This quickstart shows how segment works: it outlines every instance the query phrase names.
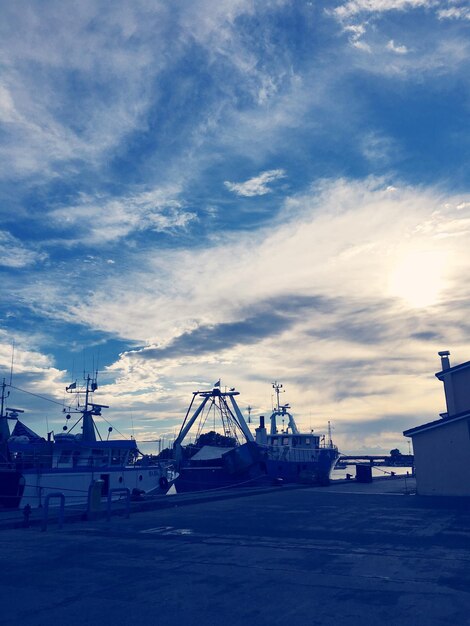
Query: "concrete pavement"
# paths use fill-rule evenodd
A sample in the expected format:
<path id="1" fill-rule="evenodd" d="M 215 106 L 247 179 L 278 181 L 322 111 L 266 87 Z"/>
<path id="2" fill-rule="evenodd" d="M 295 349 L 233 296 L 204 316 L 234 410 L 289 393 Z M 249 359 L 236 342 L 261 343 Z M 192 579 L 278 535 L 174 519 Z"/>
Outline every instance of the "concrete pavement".
<path id="1" fill-rule="evenodd" d="M 464 500 L 431 500 L 405 494 L 404 480 L 376 481 L 370 485 L 340 484 L 325 488 L 284 489 L 139 513 L 125 519 L 68 524 L 60 531 L 52 524 L 44 534 L 37 528 L 0 531 L 1 570 L 0 606 L 2 626 L 37 626 L 49 623 L 118 625 L 143 622 L 160 626 L 219 624 L 226 626 L 301 624 L 328 626 L 348 622 L 355 625 L 374 622 L 384 626 L 433 626 L 449 624 L 464 626 L 470 624 L 470 512 Z"/>

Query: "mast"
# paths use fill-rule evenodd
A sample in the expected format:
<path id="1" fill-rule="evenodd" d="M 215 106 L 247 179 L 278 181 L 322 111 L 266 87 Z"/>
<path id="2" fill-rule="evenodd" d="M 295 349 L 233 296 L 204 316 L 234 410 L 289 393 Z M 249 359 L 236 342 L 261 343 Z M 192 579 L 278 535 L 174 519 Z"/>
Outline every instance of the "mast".
<path id="1" fill-rule="evenodd" d="M 279 398 L 283 385 L 276 381 L 272 383 L 272 386 L 275 391 L 276 395 L 276 405 L 274 410 L 277 412 L 280 412 L 280 400 Z M 282 393 L 284 392 L 283 390 Z"/>
<path id="2" fill-rule="evenodd" d="M 329 447 L 333 447 L 332 436 L 332 432 L 331 423 L 328 419 L 328 445 Z"/>
<path id="3" fill-rule="evenodd" d="M 287 431 L 290 427 L 292 434 L 300 434 L 296 424 L 293 415 L 286 409 L 291 409 L 289 404 L 280 405 L 279 395 L 285 391 L 281 391 L 284 386 L 276 381 L 271 385 L 275 391 L 277 404 L 273 411 L 271 415 L 271 427 L 270 434 L 273 435 L 277 434 L 277 422 L 276 418 L 279 416 L 283 418 L 287 415 L 288 419 Z"/>
<path id="4" fill-rule="evenodd" d="M 85 386 L 81 388 L 77 388 L 76 382 L 74 382 L 66 388 L 66 392 L 76 394 L 78 399 L 81 393 L 85 395 L 85 404 L 83 409 L 78 409 L 73 412 L 81 413 L 82 417 L 77 421 L 82 421 L 82 440 L 88 442 L 93 442 L 97 440 L 96 435 L 96 427 L 93 416 L 101 416 L 101 408 L 110 408 L 106 405 L 96 404 L 90 401 L 90 395 L 98 389 L 97 378 L 98 372 L 96 372 L 94 379 L 88 374 L 85 379 Z M 79 400 L 77 400 L 77 405 L 79 406 Z"/>
<path id="5" fill-rule="evenodd" d="M 234 397 L 240 394 L 233 387 L 228 391 L 222 392 L 219 388 L 219 383 L 216 384 L 211 391 L 199 391 L 193 392 L 193 397 L 178 435 L 173 444 L 176 462 L 180 463 L 183 458 L 182 443 L 197 420 L 204 415 L 206 409 L 217 411 L 224 431 L 224 435 L 233 430 L 233 432 L 240 431 L 248 442 L 254 442 L 253 436 Z M 196 397 L 202 398 L 199 404 L 190 417 Z M 230 407 L 227 399 L 229 399 L 232 406 Z"/>
<path id="6" fill-rule="evenodd" d="M 7 385 L 4 378 L 1 386 L 0 409 L 0 457 L 4 458 L 7 462 L 9 459 L 9 455 L 7 443 L 10 436 L 10 431 L 9 429 L 7 415 L 5 415 L 5 401 L 8 396 L 10 392 L 6 393 L 6 389 Z"/>

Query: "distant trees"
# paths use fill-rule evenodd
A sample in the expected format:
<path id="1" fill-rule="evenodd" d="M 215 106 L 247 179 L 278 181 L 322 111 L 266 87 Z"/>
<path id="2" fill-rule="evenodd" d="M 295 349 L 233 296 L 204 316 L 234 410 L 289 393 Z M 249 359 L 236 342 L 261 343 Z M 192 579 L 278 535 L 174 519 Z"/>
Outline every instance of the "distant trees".
<path id="1" fill-rule="evenodd" d="M 236 441 L 234 437 L 225 436 L 218 433 L 214 431 L 210 431 L 200 435 L 194 444 L 199 448 L 205 445 L 220 447 L 232 447 L 236 446 Z"/>
<path id="2" fill-rule="evenodd" d="M 160 460 L 165 460 L 172 459 L 173 457 L 173 449 L 168 447 L 164 449 L 158 454 L 157 458 Z"/>
<path id="3" fill-rule="evenodd" d="M 399 449 L 395 448 L 395 449 L 390 450 L 390 456 L 388 461 L 389 465 L 396 466 L 412 466 L 414 462 L 414 456 L 411 454 L 402 454 Z"/>
<path id="4" fill-rule="evenodd" d="M 226 448 L 231 448 L 236 446 L 238 441 L 233 437 L 225 436 L 212 430 L 208 432 L 200 435 L 196 440 L 194 444 L 188 444 L 183 447 L 183 457 L 187 459 L 191 458 L 198 450 L 204 446 L 212 446 Z M 159 453 L 157 458 L 160 460 L 174 459 L 174 449 L 169 447 L 164 449 Z"/>

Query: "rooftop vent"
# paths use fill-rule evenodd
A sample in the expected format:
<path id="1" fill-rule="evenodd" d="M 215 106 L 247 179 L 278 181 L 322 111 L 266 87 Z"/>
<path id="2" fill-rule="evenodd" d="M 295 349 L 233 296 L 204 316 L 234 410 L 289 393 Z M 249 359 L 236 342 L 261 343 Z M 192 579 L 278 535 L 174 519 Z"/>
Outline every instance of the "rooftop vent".
<path id="1" fill-rule="evenodd" d="M 438 352 L 438 354 L 441 358 L 441 360 L 442 370 L 446 370 L 450 368 L 450 362 L 449 360 L 450 352 L 446 350 L 447 351 L 442 351 Z"/>

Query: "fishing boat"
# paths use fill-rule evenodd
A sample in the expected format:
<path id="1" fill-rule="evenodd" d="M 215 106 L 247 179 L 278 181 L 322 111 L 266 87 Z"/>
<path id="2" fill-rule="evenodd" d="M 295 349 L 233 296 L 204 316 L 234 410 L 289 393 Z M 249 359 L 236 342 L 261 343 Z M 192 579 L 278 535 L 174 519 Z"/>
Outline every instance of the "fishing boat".
<path id="1" fill-rule="evenodd" d="M 338 450 L 332 441 L 330 424 L 328 421 L 328 438 L 313 432 L 305 433 L 300 432 L 288 404 L 280 405 L 280 394 L 283 390 L 283 384 L 274 382 L 273 387 L 276 394 L 276 404 L 270 416 L 270 430 L 268 434 L 265 424 L 264 416 L 260 416 L 260 424 L 256 431 L 256 443 L 265 453 L 267 473 L 272 479 L 278 479 L 288 483 L 307 483 L 328 484 L 331 472 L 338 458 Z"/>
<path id="2" fill-rule="evenodd" d="M 256 443 L 235 398 L 240 394 L 234 388 L 221 392 L 219 380 L 211 390 L 194 392 L 178 435 L 173 445 L 177 475 L 173 484 L 177 492 L 202 491 L 225 488 L 258 485 L 268 480 L 263 451 Z M 195 443 L 182 446 L 194 425 L 197 429 Z M 204 434 L 203 430 L 212 426 L 212 430 Z"/>
<path id="3" fill-rule="evenodd" d="M 316 433 L 300 433 L 288 404 L 280 405 L 281 384 L 273 383 L 277 398 L 277 403 L 270 417 L 270 432 L 265 428 L 264 416 L 260 416 L 260 425 L 253 436 L 236 400 L 239 393 L 233 387 L 228 391 L 221 391 L 219 380 L 210 391 L 195 391 L 174 446 L 174 451 L 178 476 L 174 483 L 176 491 L 199 491 L 220 488 L 290 483 L 327 484 L 338 456 L 338 451 L 331 438 L 331 427 L 329 426 L 328 439 Z M 196 423 L 197 429 L 195 444 L 182 446 L 185 439 Z M 210 424 L 214 429 L 203 435 L 202 430 Z M 216 433 L 216 421 L 223 434 Z M 280 420 L 284 426 L 279 428 Z"/>
<path id="4" fill-rule="evenodd" d="M 128 490 L 135 495 L 149 492 L 167 486 L 167 463 L 151 463 L 148 457 L 141 454 L 134 439 L 109 439 L 113 428 L 108 428 L 108 437 L 103 441 L 94 418 L 102 416 L 102 410 L 110 407 L 94 402 L 93 395 L 98 388 L 97 374 L 93 377 L 87 375 L 81 384 L 74 382 L 66 388 L 66 392 L 75 396 L 75 408 L 65 411 L 66 423 L 61 434 L 48 433 L 46 439 L 34 432 L 19 419 L 23 410 L 5 407 L 8 394 L 5 379 L 1 387 L 0 424 L 0 506 L 7 508 L 41 507 L 47 495 L 53 493 L 63 494 L 66 505 L 88 502 L 90 486 L 98 484 L 103 497 L 115 490 Z M 16 423 L 11 434 L 9 426 L 10 420 Z M 76 418 L 72 427 L 68 426 L 74 414 Z"/>

